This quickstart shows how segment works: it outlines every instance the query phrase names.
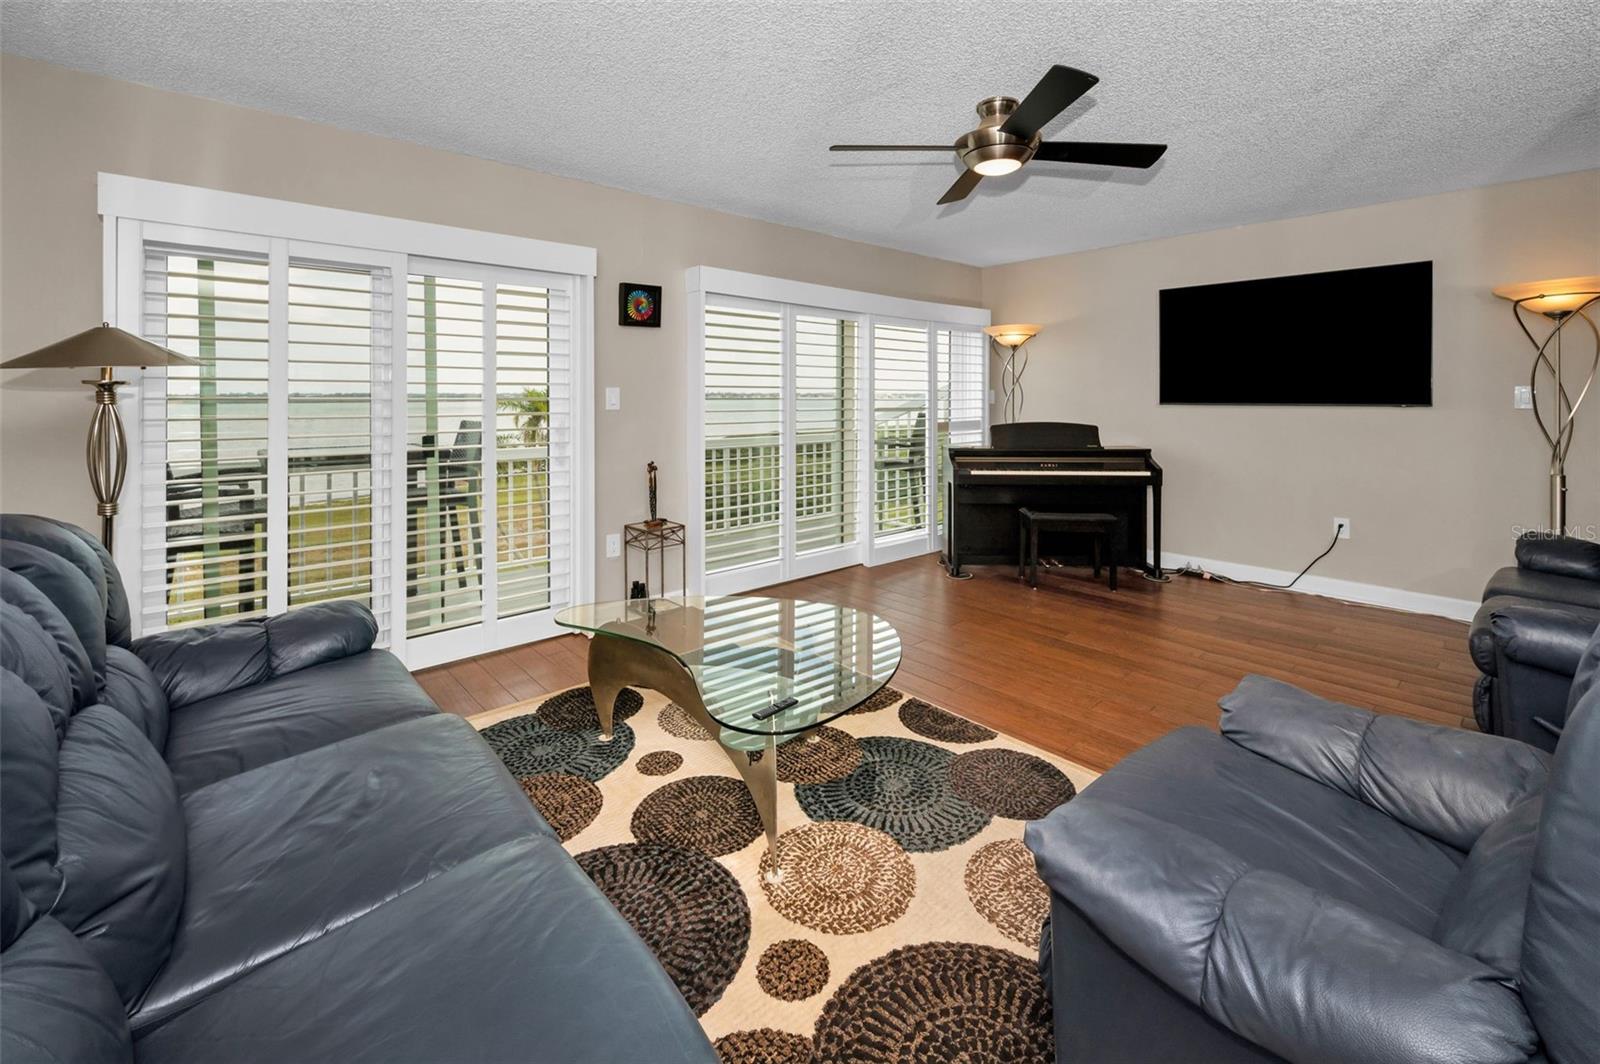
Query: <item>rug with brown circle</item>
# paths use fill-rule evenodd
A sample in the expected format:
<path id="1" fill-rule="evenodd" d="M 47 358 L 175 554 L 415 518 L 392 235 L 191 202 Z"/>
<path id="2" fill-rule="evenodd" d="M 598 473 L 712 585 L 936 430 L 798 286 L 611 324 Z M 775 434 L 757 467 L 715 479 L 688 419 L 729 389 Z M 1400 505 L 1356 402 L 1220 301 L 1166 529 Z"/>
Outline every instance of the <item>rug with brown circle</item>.
<path id="1" fill-rule="evenodd" d="M 725 1064 L 822 1064 L 829 1061 L 1053 1063 L 1050 1005 L 1035 963 L 1049 896 L 1021 839 L 1025 824 L 1074 797 L 1095 773 L 894 688 L 885 688 L 857 710 L 777 749 L 779 850 L 771 855 L 758 812 L 728 754 L 683 710 L 652 691 L 627 691 L 617 701 L 614 739 L 599 740 L 592 696 L 580 686 L 472 719 L 583 869 L 653 951 L 696 1013 Z"/>

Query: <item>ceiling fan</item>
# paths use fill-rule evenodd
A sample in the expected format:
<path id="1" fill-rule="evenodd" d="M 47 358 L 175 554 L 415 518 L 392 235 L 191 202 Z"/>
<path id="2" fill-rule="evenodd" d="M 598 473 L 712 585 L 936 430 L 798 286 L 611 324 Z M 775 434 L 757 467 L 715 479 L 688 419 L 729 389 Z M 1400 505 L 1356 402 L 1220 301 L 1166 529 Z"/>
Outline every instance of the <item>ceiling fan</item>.
<path id="1" fill-rule="evenodd" d="M 1137 168 L 1150 168 L 1164 153 L 1167 145 L 1041 140 L 1039 131 L 1098 82 L 1098 77 L 1065 65 L 1054 65 L 1022 101 L 1006 96 L 993 96 L 978 102 L 979 125 L 956 140 L 953 149 L 967 169 L 937 202 L 941 205 L 965 199 L 984 177 L 1011 174 L 1032 160 Z M 951 151 L 952 145 L 871 145 L 835 144 L 829 150 L 837 152 L 887 151 L 914 152 Z"/>

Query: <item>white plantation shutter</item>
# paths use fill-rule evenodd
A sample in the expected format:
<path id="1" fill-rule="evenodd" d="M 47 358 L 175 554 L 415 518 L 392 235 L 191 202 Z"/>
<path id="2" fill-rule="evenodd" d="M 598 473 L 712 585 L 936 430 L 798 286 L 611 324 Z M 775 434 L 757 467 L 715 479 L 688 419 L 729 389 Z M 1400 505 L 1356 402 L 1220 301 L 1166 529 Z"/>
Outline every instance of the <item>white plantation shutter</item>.
<path id="1" fill-rule="evenodd" d="M 945 498 L 943 477 L 945 453 L 949 447 L 981 446 L 984 442 L 986 337 L 980 331 L 939 329 L 935 333 L 938 392 L 938 451 L 935 463 L 935 473 L 937 485 L 937 518 L 942 526 Z"/>
<path id="2" fill-rule="evenodd" d="M 287 444 L 285 461 L 288 607 L 345 598 L 368 605 L 380 621 L 380 641 L 386 644 L 389 619 L 391 440 L 390 335 L 393 313 L 392 281 L 386 272 L 291 261 L 287 285 Z"/>
<path id="3" fill-rule="evenodd" d="M 929 525 L 927 510 L 928 471 L 927 428 L 930 395 L 929 332 L 928 327 L 873 323 L 873 385 L 874 531 L 878 538 L 927 529 Z"/>
<path id="4" fill-rule="evenodd" d="M 198 365 L 128 372 L 129 465 L 116 546 L 141 636 L 181 625 L 261 617 L 335 599 L 368 604 L 379 623 L 378 641 L 415 669 L 558 634 L 552 610 L 592 593 L 591 371 L 594 249 L 101 173 L 97 182 L 103 227 L 105 320 L 196 358 Z"/>
<path id="5" fill-rule="evenodd" d="M 149 242 L 144 247 L 143 331 L 148 339 L 200 359 L 201 366 L 148 371 L 141 388 L 141 619 L 145 632 L 204 621 L 258 616 L 319 601 L 350 598 L 371 606 L 379 621 L 381 642 L 388 633 L 389 338 L 390 280 L 386 270 L 292 260 L 280 241 L 276 252 L 222 251 Z"/>
<path id="6" fill-rule="evenodd" d="M 269 558 L 267 545 L 269 488 L 267 483 L 269 342 L 268 265 L 265 256 L 149 245 L 144 249 L 142 331 L 149 340 L 200 360 L 201 366 L 147 371 L 141 386 L 141 611 L 144 632 L 203 621 L 258 616 L 268 611 L 268 580 L 282 564 Z"/>
<path id="7" fill-rule="evenodd" d="M 858 324 L 852 320 L 798 313 L 794 318 L 795 550 L 800 553 L 845 545 L 856 541 L 859 490 L 858 401 Z"/>
<path id="8" fill-rule="evenodd" d="M 519 271 L 429 261 L 407 281 L 407 635 L 409 640 L 558 608 L 573 601 L 575 482 L 577 419 L 573 385 L 572 296 L 569 286 Z"/>
<path id="9" fill-rule="evenodd" d="M 484 345 L 484 287 L 482 282 L 413 274 L 408 280 L 407 335 L 407 634 L 409 638 L 476 623 L 481 619 L 480 554 L 482 518 L 482 424 L 485 388 Z"/>
<path id="10" fill-rule="evenodd" d="M 496 287 L 495 313 L 499 534 L 496 558 L 499 617 L 506 617 L 571 603 L 574 425 L 572 397 L 570 299 L 566 289 L 502 284 Z"/>
<path id="11" fill-rule="evenodd" d="M 782 552 L 781 494 L 782 476 L 783 317 L 780 310 L 730 305 L 705 308 L 705 445 L 705 569 L 708 574 L 779 559 Z"/>

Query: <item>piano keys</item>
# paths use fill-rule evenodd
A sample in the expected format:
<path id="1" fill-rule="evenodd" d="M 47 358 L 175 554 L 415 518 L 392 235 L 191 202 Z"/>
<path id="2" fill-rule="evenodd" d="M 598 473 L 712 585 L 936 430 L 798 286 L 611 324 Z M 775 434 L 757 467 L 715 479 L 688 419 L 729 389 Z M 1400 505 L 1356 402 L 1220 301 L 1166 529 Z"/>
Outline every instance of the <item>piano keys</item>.
<path id="1" fill-rule="evenodd" d="M 1024 506 L 1038 511 L 1117 514 L 1123 518 L 1123 541 L 1117 545 L 1122 560 L 1136 559 L 1149 573 L 1160 575 L 1162 470 L 1146 448 L 1102 447 L 1097 426 L 1068 423 L 1028 422 L 992 426 L 990 448 L 949 448 L 944 459 L 945 509 L 944 563 L 952 576 L 960 576 L 964 564 L 1017 564 L 1018 509 Z M 1041 535 L 1040 555 L 1077 560 L 1086 556 L 1070 532 Z M 1147 544 L 1152 560 L 1146 564 Z"/>

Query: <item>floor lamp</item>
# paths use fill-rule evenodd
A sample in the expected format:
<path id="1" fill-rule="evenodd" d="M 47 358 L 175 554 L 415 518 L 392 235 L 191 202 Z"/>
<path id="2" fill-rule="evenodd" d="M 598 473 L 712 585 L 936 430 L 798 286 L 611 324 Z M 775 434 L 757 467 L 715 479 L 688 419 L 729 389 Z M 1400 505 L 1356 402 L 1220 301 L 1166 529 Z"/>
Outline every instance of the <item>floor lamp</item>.
<path id="1" fill-rule="evenodd" d="M 1557 535 L 1564 534 L 1567 523 L 1567 489 L 1565 463 L 1573 438 L 1576 413 L 1594 383 L 1600 364 L 1600 330 L 1587 312 L 1600 298 L 1600 275 L 1497 286 L 1493 294 L 1511 302 L 1517 323 L 1536 351 L 1529 376 L 1533 413 L 1550 448 L 1550 529 Z M 1563 334 L 1574 320 L 1584 322 L 1595 345 L 1593 358 L 1564 361 Z M 1528 326 L 1524 312 L 1540 314 L 1555 324 L 1541 341 Z M 1541 391 L 1541 383 L 1548 387 L 1548 393 Z"/>
<path id="2" fill-rule="evenodd" d="M 136 367 L 199 366 L 199 360 L 173 352 L 120 329 L 104 324 L 0 364 L 0 369 L 23 369 L 100 367 L 100 378 L 82 382 L 94 387 L 96 404 L 90 424 L 86 447 L 86 458 L 91 486 L 97 501 L 97 512 L 102 521 L 101 538 L 108 551 L 113 546 L 113 524 L 126 471 L 126 439 L 117 406 L 117 388 L 127 382 L 115 379 L 115 369 Z"/>
<path id="3" fill-rule="evenodd" d="M 1029 359 L 1023 345 L 1039 332 L 1040 326 L 1036 324 L 1008 324 L 988 327 L 983 330 L 994 342 L 1007 349 L 1000 377 L 1001 405 L 1007 422 L 1015 422 L 1020 414 L 1023 406 L 1022 377 Z M 1020 364 L 1018 360 L 1019 350 L 1021 354 Z"/>

